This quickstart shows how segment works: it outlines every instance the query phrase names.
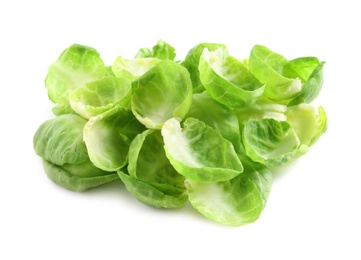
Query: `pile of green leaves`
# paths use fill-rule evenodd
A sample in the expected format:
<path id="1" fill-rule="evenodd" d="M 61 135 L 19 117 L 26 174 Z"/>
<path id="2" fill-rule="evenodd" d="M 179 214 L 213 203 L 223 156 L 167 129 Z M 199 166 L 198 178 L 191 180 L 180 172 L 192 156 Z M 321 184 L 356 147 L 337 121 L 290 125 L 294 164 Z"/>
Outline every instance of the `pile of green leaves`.
<path id="1" fill-rule="evenodd" d="M 161 40 L 152 49 L 142 48 L 131 60 L 118 56 L 111 66 L 106 66 L 95 48 L 75 44 L 66 49 L 49 68 L 45 83 L 49 98 L 55 105 L 53 109 L 55 116 L 41 124 L 33 139 L 35 152 L 41 157 L 46 174 L 52 181 L 69 190 L 82 191 L 120 179 L 131 194 L 142 203 L 159 208 L 180 208 L 189 200 L 193 207 L 206 217 L 221 224 L 238 226 L 252 222 L 259 218 L 269 196 L 272 182 L 272 170 L 306 153 L 327 129 L 327 119 L 324 109 L 310 104 L 319 94 L 323 81 L 322 71 L 324 63 L 313 57 L 305 57 L 289 60 L 261 45 L 254 46 L 248 59 L 240 60 L 230 55 L 226 46 L 222 44 L 202 43 L 191 49 L 183 60 L 175 61 L 175 48 Z"/>

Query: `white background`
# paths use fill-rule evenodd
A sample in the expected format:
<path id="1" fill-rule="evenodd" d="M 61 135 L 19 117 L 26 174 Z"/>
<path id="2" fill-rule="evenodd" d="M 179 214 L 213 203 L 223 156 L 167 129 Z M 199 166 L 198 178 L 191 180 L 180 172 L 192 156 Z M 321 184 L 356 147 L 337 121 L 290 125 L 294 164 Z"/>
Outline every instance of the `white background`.
<path id="1" fill-rule="evenodd" d="M 360 187 L 361 176 L 360 163 L 360 82 L 361 68 L 360 15 L 354 1 L 318 1 L 314 0 L 292 1 L 159 1 L 88 1 L 14 1 L 0 2 L 0 110 L 1 114 L 0 133 L 0 241 L 0 259 L 224 259 L 331 259 L 361 259 L 360 244 L 361 240 Z M 141 204 L 128 194 L 124 186 L 119 182 L 85 193 L 70 192 L 57 186 L 48 180 L 42 168 L 40 158 L 35 155 L 32 145 L 32 138 L 38 126 L 51 116 L 51 106 L 43 83 L 48 67 L 64 49 L 74 43 L 85 44 L 96 48 L 105 62 L 110 65 L 118 55 L 131 58 L 140 47 L 152 47 L 161 38 L 176 47 L 178 59 L 183 59 L 189 49 L 201 42 L 217 42 L 226 44 L 234 57 L 246 58 L 254 44 L 262 44 L 290 59 L 303 56 L 316 56 L 327 63 L 324 68 L 325 83 L 317 102 L 326 109 L 329 120 L 329 129 L 307 154 L 286 168 L 276 173 L 269 201 L 259 220 L 254 223 L 240 227 L 226 227 L 207 220 L 188 205 L 178 210 L 158 210 Z"/>

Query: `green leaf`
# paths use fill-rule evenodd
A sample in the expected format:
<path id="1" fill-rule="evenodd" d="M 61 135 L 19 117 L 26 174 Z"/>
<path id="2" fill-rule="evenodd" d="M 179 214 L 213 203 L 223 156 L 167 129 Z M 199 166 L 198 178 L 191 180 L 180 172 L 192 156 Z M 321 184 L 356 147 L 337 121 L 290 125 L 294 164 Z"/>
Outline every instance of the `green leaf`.
<path id="1" fill-rule="evenodd" d="M 186 185 L 190 202 L 199 212 L 209 219 L 225 225 L 236 226 L 244 225 L 253 222 L 259 218 L 261 213 L 265 206 L 270 192 L 272 180 L 272 173 L 264 166 L 260 164 L 254 163 L 250 160 L 246 160 L 244 164 L 244 171 L 240 174 L 230 180 L 212 183 L 202 183 L 189 180 L 186 180 Z"/>
<path id="2" fill-rule="evenodd" d="M 186 113 L 186 118 L 191 117 L 198 119 L 219 132 L 222 136 L 224 138 L 230 141 L 233 145 L 237 152 L 240 148 L 241 142 L 239 124 L 238 120 L 232 109 L 212 99 L 206 91 L 200 93 L 194 93 L 193 95 L 192 104 L 187 114 Z"/>
<path id="3" fill-rule="evenodd" d="M 257 120 L 267 118 L 272 118 L 278 121 L 286 121 L 286 117 L 287 118 L 285 114 L 287 110 L 287 106 L 285 105 L 274 103 L 268 103 L 256 102 L 256 103 L 248 107 L 234 109 L 234 113 L 235 113 L 239 121 L 241 128 L 243 128 L 246 123 L 251 120 Z"/>
<path id="4" fill-rule="evenodd" d="M 153 46 L 152 50 L 151 50 L 147 48 L 141 48 L 136 55 L 135 58 L 156 58 L 162 60 L 170 60 L 174 61 L 176 55 L 174 47 L 162 40 L 159 40 L 155 46 Z"/>
<path id="5" fill-rule="evenodd" d="M 69 101 L 68 103 L 62 104 L 57 105 L 52 108 L 52 113 L 53 111 L 54 115 L 58 116 L 68 114 L 75 114 L 75 113 L 71 107 Z"/>
<path id="6" fill-rule="evenodd" d="M 187 198 L 185 195 L 184 177 L 177 172 L 172 166 L 167 158 L 163 147 L 164 145 L 163 139 L 159 130 L 146 130 L 135 138 L 130 145 L 128 170 L 130 177 L 135 178 L 144 183 L 143 186 L 149 185 L 163 193 L 170 199 L 168 206 L 169 208 L 174 200 L 177 203 L 172 207 L 179 207 L 181 201 L 186 202 Z M 165 197 L 161 196 L 161 201 L 155 199 L 148 198 L 147 203 L 149 205 L 153 205 L 157 207 L 162 204 Z M 129 192 L 137 192 L 134 189 Z"/>
<path id="7" fill-rule="evenodd" d="M 316 99 L 320 92 L 323 84 L 323 67 L 325 63 L 324 62 L 320 62 L 315 69 L 314 69 L 309 77 L 305 83 L 301 91 L 294 99 L 290 101 L 289 106 L 292 106 L 303 103 L 310 103 L 314 100 Z"/>
<path id="8" fill-rule="evenodd" d="M 245 169 L 243 173 L 244 174 L 251 180 L 253 181 L 262 197 L 263 201 L 263 207 L 265 207 L 267 201 L 271 191 L 272 183 L 272 173 L 265 165 L 252 161 L 249 157 L 243 156 L 241 156 L 241 160 L 243 164 Z"/>
<path id="9" fill-rule="evenodd" d="M 33 143 L 36 154 L 48 161 L 54 164 L 59 165 L 81 163 L 87 160 L 88 156 L 86 147 L 83 138 L 83 129 L 87 121 L 78 115 L 70 114 L 66 114 L 46 121 L 40 125 L 33 138 Z"/>
<path id="10" fill-rule="evenodd" d="M 286 114 L 287 118 L 287 121 L 290 125 L 295 131 L 302 145 L 310 146 L 316 142 L 319 138 L 322 135 L 326 132 L 327 128 L 327 117 L 324 110 L 320 105 L 317 112 L 315 107 L 309 104 L 301 104 L 289 108 Z"/>
<path id="11" fill-rule="evenodd" d="M 300 57 L 302 58 L 297 58 L 289 61 L 285 64 L 284 64 L 282 72 L 283 75 L 289 78 L 296 78 L 298 77 L 302 82 L 306 82 L 309 78 L 312 73 L 320 63 L 318 59 L 315 57 Z"/>
<path id="12" fill-rule="evenodd" d="M 83 130 L 87 121 L 79 116 L 72 114 L 67 114 L 45 121 L 39 128 L 35 134 L 33 139 L 34 143 L 34 148 L 37 154 L 43 158 L 43 166 L 46 173 L 51 180 L 57 184 L 67 189 L 75 191 L 83 191 L 87 189 L 94 188 L 102 184 L 119 178 L 114 174 L 110 174 L 96 167 L 89 159 L 86 147 L 83 138 Z"/>
<path id="13" fill-rule="evenodd" d="M 79 171 L 83 171 L 84 164 L 76 165 L 72 165 L 71 171 L 63 166 L 58 166 L 50 162 L 43 160 L 43 164 L 44 170 L 50 180 L 51 180 L 58 185 L 69 190 L 75 191 L 79 192 L 94 188 L 109 182 L 114 181 L 120 179 L 116 173 L 107 173 L 103 172 L 100 174 L 99 169 L 96 169 L 93 165 L 93 171 L 91 171 L 89 166 L 86 168 L 89 170 L 88 174 L 90 175 L 89 177 L 85 176 L 80 176 L 76 173 Z"/>
<path id="14" fill-rule="evenodd" d="M 100 114 L 112 108 L 117 105 L 119 105 L 126 108 L 130 108 L 131 90 L 131 82 L 126 79 L 121 79 L 114 77 L 109 76 L 95 81 L 86 83 L 86 85 L 75 90 L 70 96 L 70 103 L 73 110 L 77 113 L 83 117 L 88 119 L 92 117 Z"/>
<path id="15" fill-rule="evenodd" d="M 60 106 L 60 109 L 55 108 L 55 113 L 57 114 L 69 112 L 70 105 L 69 102 L 69 95 L 77 88 L 85 86 L 85 83 L 99 79 L 105 76 L 106 72 L 106 68 L 98 52 L 93 48 L 87 46 L 76 44 L 74 44 L 62 52 L 56 62 L 49 66 L 47 75 L 45 81 L 45 85 L 47 89 L 49 98 L 52 102 Z"/>
<path id="16" fill-rule="evenodd" d="M 133 137 L 144 129 L 140 123 L 135 120 L 132 120 L 134 117 L 129 110 L 117 106 L 112 109 L 89 119 L 84 128 L 84 138 L 90 159 L 94 165 L 103 170 L 111 172 L 116 171 L 124 167 L 128 161 L 128 153 L 130 142 Z M 133 123 L 129 125 L 131 119 Z M 128 131 L 132 129 L 132 133 Z"/>
<path id="17" fill-rule="evenodd" d="M 137 119 L 148 128 L 160 129 L 164 123 L 166 121 L 170 118 L 175 117 L 183 118 L 187 112 L 191 104 L 192 98 L 192 87 L 188 71 L 180 65 L 172 61 L 162 61 L 155 66 L 133 83 L 132 110 Z"/>
<path id="18" fill-rule="evenodd" d="M 243 142 L 247 155 L 254 161 L 265 165 L 271 167 L 279 166 L 296 157 L 300 143 L 296 133 L 288 123 L 284 121 L 279 121 L 272 119 L 262 119 L 260 120 L 252 120 L 247 122 L 243 131 Z"/>
<path id="19" fill-rule="evenodd" d="M 226 46 L 222 44 L 212 43 L 201 43 L 191 49 L 184 60 L 181 64 L 183 66 L 189 71 L 192 83 L 193 88 L 193 92 L 198 93 L 203 91 L 204 87 L 200 79 L 198 67 L 199 65 L 200 59 L 204 49 L 206 48 L 210 51 L 214 51 L 220 48 L 222 49 L 224 57 L 228 57 L 228 50 Z"/>
<path id="20" fill-rule="evenodd" d="M 259 45 L 255 45 L 251 51 L 249 62 L 249 68 L 251 72 L 261 83 L 266 84 L 264 95 L 267 98 L 274 100 L 282 101 L 286 102 L 295 96 L 301 91 L 302 87 L 302 81 L 298 78 L 289 78 L 283 75 L 284 67 L 289 61 L 281 55 L 274 52 L 264 46 Z"/>
<path id="21" fill-rule="evenodd" d="M 183 124 L 183 129 L 181 129 L 180 122 L 173 117 L 165 123 L 162 129 L 162 133 L 165 145 L 166 155 L 173 166 L 177 171 L 188 179 L 200 182 L 214 182 L 228 180 L 238 175 L 243 171 L 243 167 L 234 149 L 232 143 L 222 137 L 220 133 L 196 119 L 192 118 L 188 118 Z"/>
<path id="22" fill-rule="evenodd" d="M 119 176 L 125 185 L 127 190 L 138 200 L 143 203 L 157 208 L 177 208 L 182 207 L 185 203 L 187 199 L 186 193 L 179 196 L 168 195 L 157 188 L 151 185 L 136 178 L 130 176 L 121 171 L 117 171 Z"/>
<path id="23" fill-rule="evenodd" d="M 136 80 L 137 79 L 143 75 L 149 70 L 160 62 L 162 60 L 155 58 L 143 58 L 127 59 L 123 59 L 120 55 L 114 62 L 112 69 L 116 77 L 121 78 L 126 78 L 132 81 Z"/>
<path id="24" fill-rule="evenodd" d="M 160 130 L 146 130 L 135 138 L 132 142 L 129 151 L 129 162 L 128 169 L 129 175 L 139 179 L 161 189 L 162 185 L 166 189 L 175 190 L 177 193 L 180 189 L 184 193 L 184 177 L 181 175 L 173 168 L 165 154 L 164 147 L 163 149 L 164 143 Z"/>
<path id="25" fill-rule="evenodd" d="M 244 64 L 236 59 L 230 56 L 224 59 L 222 49 L 218 49 L 215 51 L 211 52 L 207 49 L 204 49 L 199 64 L 199 74 L 201 81 L 206 89 L 212 97 L 219 102 L 230 107 L 245 107 L 255 102 L 264 92 L 264 86 L 252 75 Z"/>
<path id="26" fill-rule="evenodd" d="M 115 77 L 115 75 L 112 69 L 112 66 L 106 66 L 106 70 L 105 77 L 109 76 L 114 77 Z"/>

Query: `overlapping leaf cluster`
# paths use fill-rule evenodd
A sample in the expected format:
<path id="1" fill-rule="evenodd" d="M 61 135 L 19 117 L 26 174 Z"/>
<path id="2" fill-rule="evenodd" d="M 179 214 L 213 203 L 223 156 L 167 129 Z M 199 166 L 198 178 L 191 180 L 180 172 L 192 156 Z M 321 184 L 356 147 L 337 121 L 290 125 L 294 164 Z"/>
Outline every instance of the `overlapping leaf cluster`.
<path id="1" fill-rule="evenodd" d="M 56 116 L 44 122 L 36 132 L 33 140 L 36 153 L 42 157 L 45 171 L 49 178 L 60 186 L 76 191 L 94 188 L 108 182 L 121 179 L 128 191 L 137 199 L 147 205 L 163 208 L 181 208 L 188 200 L 202 214 L 210 219 L 226 225 L 243 225 L 254 221 L 259 218 L 269 196 L 272 182 L 272 170 L 306 153 L 309 149 L 327 129 L 327 119 L 324 109 L 310 104 L 319 94 L 323 81 L 322 70 L 324 63 L 313 57 L 305 57 L 289 60 L 265 47 L 258 45 L 254 46 L 248 59 L 240 60 L 230 55 L 226 46 L 222 44 L 202 43 L 191 49 L 183 60 L 175 61 L 175 48 L 161 40 L 152 49 L 142 48 L 131 60 L 118 56 L 111 66 L 106 66 L 95 48 L 75 44 L 66 49 L 49 68 L 45 81 L 49 99 L 55 104 L 53 111 Z"/>

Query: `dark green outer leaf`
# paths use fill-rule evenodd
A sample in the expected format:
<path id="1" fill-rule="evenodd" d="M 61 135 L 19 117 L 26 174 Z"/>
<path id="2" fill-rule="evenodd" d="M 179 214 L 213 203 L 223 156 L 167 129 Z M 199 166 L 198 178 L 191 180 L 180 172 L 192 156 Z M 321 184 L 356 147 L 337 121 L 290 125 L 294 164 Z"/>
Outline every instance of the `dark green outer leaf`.
<path id="1" fill-rule="evenodd" d="M 87 150 L 83 138 L 83 129 L 87 121 L 78 115 L 72 114 L 66 114 L 46 121 L 39 127 L 34 136 L 33 141 L 35 152 L 40 156 L 46 160 L 57 165 L 62 165 L 68 163 L 80 163 L 85 161 L 88 157 Z"/>
<path id="2" fill-rule="evenodd" d="M 120 179 L 116 173 L 112 173 L 105 175 L 95 176 L 91 177 L 87 177 L 77 176 L 67 171 L 61 167 L 51 163 L 43 159 L 43 165 L 45 172 L 50 180 L 59 185 L 69 190 L 76 191 L 83 191 L 94 188 L 106 183 Z"/>
<path id="3" fill-rule="evenodd" d="M 187 194 L 185 193 L 180 196 L 174 196 L 168 195 L 163 192 L 157 188 L 151 185 L 136 178 L 130 176 L 126 174 L 121 171 L 117 171 L 119 176 L 125 185 L 128 191 L 139 201 L 147 205 L 159 208 L 177 208 L 181 207 L 186 203 L 187 199 Z"/>

